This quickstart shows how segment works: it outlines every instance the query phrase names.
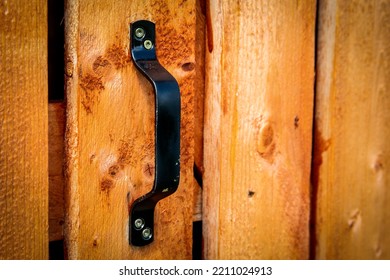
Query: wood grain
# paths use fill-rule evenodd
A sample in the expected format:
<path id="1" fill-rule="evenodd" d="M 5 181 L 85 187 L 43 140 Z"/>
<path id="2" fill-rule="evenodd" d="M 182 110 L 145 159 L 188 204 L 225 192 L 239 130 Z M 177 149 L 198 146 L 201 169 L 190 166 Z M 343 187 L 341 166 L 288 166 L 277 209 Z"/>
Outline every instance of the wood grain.
<path id="1" fill-rule="evenodd" d="M 320 1 L 319 11 L 318 70 L 316 101 L 314 160 L 313 161 L 313 183 L 317 204 L 314 223 L 313 257 L 320 259 L 390 259 L 390 196 L 389 181 L 390 147 L 389 143 L 390 131 L 390 78 L 390 1 L 355 1 Z"/>
<path id="2" fill-rule="evenodd" d="M 67 184 L 65 235 L 69 259 L 190 259 L 192 252 L 192 230 L 194 183 L 193 185 L 194 122 L 195 30 L 196 18 L 195 1 L 85 1 L 69 0 L 66 5 L 66 92 L 67 96 L 66 153 L 66 168 L 65 172 Z M 157 40 L 157 55 L 162 65 L 168 69 L 179 82 L 182 100 L 181 141 L 181 176 L 179 189 L 175 194 L 159 202 L 155 216 L 155 240 L 151 245 L 141 248 L 132 247 L 128 243 L 128 233 L 129 207 L 134 200 L 151 189 L 154 178 L 154 94 L 151 85 L 135 68 L 129 56 L 129 23 L 141 19 L 147 19 L 156 22 Z"/>
<path id="3" fill-rule="evenodd" d="M 205 79 L 205 36 L 206 32 L 205 5 L 205 0 L 196 0 L 196 49 L 195 47 L 196 54 L 196 62 L 195 66 L 196 76 L 195 74 L 194 97 L 195 100 L 194 105 L 194 114 L 195 122 L 194 129 L 195 127 L 194 136 L 194 161 L 198 172 L 202 175 L 204 170 L 203 165 L 203 147 L 204 115 L 204 107 Z"/>
<path id="4" fill-rule="evenodd" d="M 196 171 L 197 180 L 201 182 L 194 182 L 195 186 L 194 201 L 195 201 L 194 212 L 194 221 L 202 221 L 202 185 L 202 179 L 204 170 L 203 165 L 203 143 L 204 119 L 205 73 L 205 29 L 206 25 L 205 20 L 205 0 L 196 0 L 196 22 L 195 39 L 196 43 L 195 50 L 195 61 L 196 59 L 195 67 L 194 90 L 194 174 Z"/>
<path id="5" fill-rule="evenodd" d="M 204 197 L 203 206 L 205 259 L 307 259 L 309 250 L 309 185 L 311 154 L 314 66 L 315 1 L 209 1 L 208 40 L 206 55 L 206 85 L 204 151 Z"/>
<path id="6" fill-rule="evenodd" d="M 48 98 L 47 71 L 47 1 L 31 0 L 33 1 L 2 1 L 0 5 L 0 55 L 1 59 L 0 64 L 0 259 L 48 259 L 48 116 L 47 102 Z"/>
<path id="7" fill-rule="evenodd" d="M 49 239 L 51 241 L 64 239 L 63 238 L 64 208 L 64 177 L 63 173 L 64 157 L 64 139 L 65 117 L 65 103 L 49 103 L 48 108 L 48 121 L 49 125 L 48 129 L 49 137 L 49 171 Z"/>

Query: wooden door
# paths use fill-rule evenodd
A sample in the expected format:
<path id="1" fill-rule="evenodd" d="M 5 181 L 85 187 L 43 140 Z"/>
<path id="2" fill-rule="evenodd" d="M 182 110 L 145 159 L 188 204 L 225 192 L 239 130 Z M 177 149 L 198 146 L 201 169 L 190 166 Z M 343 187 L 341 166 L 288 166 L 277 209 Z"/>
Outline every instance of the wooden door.
<path id="1" fill-rule="evenodd" d="M 193 1 L 68 1 L 65 14 L 67 119 L 65 140 L 66 160 L 66 207 L 65 234 L 68 257 L 74 259 L 189 259 L 192 255 L 192 227 L 194 196 L 193 170 L 194 160 L 194 102 L 196 2 Z M 129 56 L 129 28 L 131 21 L 146 19 L 156 23 L 156 43 L 157 55 L 161 63 L 178 81 L 182 98 L 181 121 L 181 164 L 180 185 L 176 193 L 158 203 L 155 216 L 155 241 L 149 246 L 138 248 L 129 245 L 129 208 L 135 199 L 151 190 L 154 178 L 154 93 L 150 84 L 136 69 Z"/>
<path id="2" fill-rule="evenodd" d="M 60 36 L 53 40 L 51 33 L 54 0 L 36 1 L 3 1 L 0 5 L 1 50 L 0 94 L 0 259 L 43 259 L 59 257 L 69 259 L 263 259 L 389 259 L 390 246 L 389 137 L 390 1 L 339 0 L 295 1 L 150 0 L 118 1 L 66 0 L 53 25 L 64 29 L 64 50 Z M 129 244 L 129 208 L 135 199 L 151 190 L 154 179 L 154 146 L 155 98 L 152 86 L 136 69 L 130 57 L 130 23 L 143 18 L 156 23 L 156 47 L 158 60 L 178 81 L 181 93 L 181 175 L 179 189 L 172 195 L 158 203 L 155 213 L 155 241 L 147 247 L 136 247 Z M 52 102 L 53 64 L 59 72 L 57 92 L 66 91 Z M 53 41 L 57 40 L 58 52 L 53 59 Z"/>

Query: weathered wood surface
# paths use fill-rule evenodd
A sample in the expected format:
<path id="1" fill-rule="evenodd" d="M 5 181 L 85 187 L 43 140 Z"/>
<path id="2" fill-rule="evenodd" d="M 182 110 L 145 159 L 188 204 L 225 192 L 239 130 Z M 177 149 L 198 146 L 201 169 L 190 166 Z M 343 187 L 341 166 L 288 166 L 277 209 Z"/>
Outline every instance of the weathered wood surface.
<path id="1" fill-rule="evenodd" d="M 3 1 L 0 5 L 0 30 L 1 34 L 0 49 L 1 60 L 0 65 L 0 259 L 48 259 L 48 115 L 47 103 L 48 97 L 47 86 L 47 5 L 46 1 L 31 0 L 33 1 Z"/>
<path id="2" fill-rule="evenodd" d="M 196 31 L 195 35 L 196 45 L 195 50 L 196 54 L 195 59 L 196 60 L 195 67 L 196 75 L 195 73 L 194 88 L 194 177 L 197 177 L 198 182 L 194 182 L 195 186 L 194 201 L 195 201 L 194 212 L 194 221 L 202 221 L 202 186 L 201 186 L 204 169 L 203 164 L 203 146 L 204 116 L 205 70 L 205 37 L 206 33 L 205 2 L 204 0 L 196 0 Z"/>
<path id="3" fill-rule="evenodd" d="M 63 238 L 64 208 L 64 178 L 63 174 L 64 158 L 64 139 L 65 117 L 65 108 L 64 103 L 49 103 L 48 109 L 49 127 L 48 126 L 49 140 L 49 170 L 48 168 L 49 176 L 49 240 L 51 241 L 64 239 Z"/>
<path id="4" fill-rule="evenodd" d="M 195 31 L 196 18 L 195 1 L 86 1 L 68 0 L 66 7 L 66 85 L 67 89 L 66 162 L 65 176 L 67 184 L 65 233 L 68 257 L 74 259 L 190 259 L 192 251 L 192 230 L 194 186 L 193 179 L 194 121 Z M 157 55 L 162 65 L 168 69 L 179 82 L 182 99 L 181 154 L 181 177 L 178 192 L 158 203 L 155 216 L 155 242 L 143 248 L 132 247 L 128 242 L 129 207 L 134 200 L 151 189 L 154 178 L 154 94 L 151 85 L 135 68 L 129 56 L 129 23 L 141 19 L 147 19 L 156 22 Z"/>
<path id="5" fill-rule="evenodd" d="M 206 259 L 306 259 L 309 255 L 309 225 L 310 165 L 311 159 L 314 69 L 315 1 L 210 1 L 207 25 L 205 125 L 204 138 L 204 186 L 203 191 L 204 253 Z"/>
<path id="6" fill-rule="evenodd" d="M 316 100 L 315 133 L 313 168 L 313 176 L 314 198 L 317 204 L 313 213 L 315 230 L 313 231 L 312 256 L 319 259 L 390 259 L 390 174 L 389 170 L 390 156 L 390 94 L 390 1 L 355 1 L 320 1 L 319 9 L 318 72 Z"/>
<path id="7" fill-rule="evenodd" d="M 204 120 L 204 104 L 205 96 L 204 98 L 205 86 L 205 38 L 206 32 L 205 28 L 206 26 L 205 9 L 206 9 L 204 0 L 197 0 L 196 3 L 196 47 L 195 49 L 196 53 L 196 62 L 195 67 L 196 73 L 195 77 L 194 94 L 194 116 L 195 120 L 194 129 L 194 161 L 198 172 L 202 175 L 203 173 L 203 142 Z"/>

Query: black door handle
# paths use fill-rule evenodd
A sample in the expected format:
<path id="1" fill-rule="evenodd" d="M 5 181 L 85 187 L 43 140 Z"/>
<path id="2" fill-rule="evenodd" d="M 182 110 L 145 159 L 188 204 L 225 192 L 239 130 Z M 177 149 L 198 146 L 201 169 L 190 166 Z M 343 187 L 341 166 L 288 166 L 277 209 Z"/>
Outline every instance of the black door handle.
<path id="1" fill-rule="evenodd" d="M 181 107 L 180 92 L 178 84 L 174 77 L 158 62 L 155 49 L 155 23 L 145 20 L 141 20 L 132 23 L 130 27 L 131 51 L 132 58 L 138 70 L 152 83 L 155 93 L 155 176 L 153 188 L 150 192 L 135 200 L 131 207 L 130 225 L 129 227 L 131 244 L 137 246 L 143 246 L 152 242 L 154 238 L 154 210 L 158 201 L 170 195 L 176 191 L 178 187 L 180 174 L 180 113 Z"/>

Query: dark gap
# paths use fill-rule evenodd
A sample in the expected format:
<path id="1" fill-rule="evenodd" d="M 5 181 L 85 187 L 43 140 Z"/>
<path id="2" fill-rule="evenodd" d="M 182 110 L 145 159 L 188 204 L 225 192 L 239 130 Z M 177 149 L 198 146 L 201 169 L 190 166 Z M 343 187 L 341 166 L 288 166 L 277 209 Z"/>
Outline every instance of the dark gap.
<path id="1" fill-rule="evenodd" d="M 312 151 L 311 172 L 310 179 L 311 185 L 310 200 L 309 237 L 309 259 L 314 260 L 316 256 L 316 247 L 317 245 L 316 232 L 317 202 L 318 188 L 318 181 L 316 178 L 319 174 L 313 174 L 317 171 L 316 148 L 316 124 L 315 120 L 316 110 L 316 104 L 317 82 L 317 67 L 318 45 L 319 25 L 319 21 L 320 1 L 317 1 L 316 9 L 315 32 L 315 37 L 314 60 L 315 75 L 314 86 L 313 114 L 312 135 Z"/>
<path id="2" fill-rule="evenodd" d="M 64 100 L 64 0 L 48 0 L 48 90 L 49 102 L 56 102 Z"/>
<path id="3" fill-rule="evenodd" d="M 202 247 L 203 249 L 202 242 L 202 221 L 196 221 L 194 222 L 193 223 L 193 243 L 192 252 L 193 260 L 201 260 L 202 258 Z"/>
<path id="4" fill-rule="evenodd" d="M 194 177 L 200 187 L 203 188 L 203 185 L 202 174 L 200 170 L 197 166 L 198 165 L 194 164 L 193 169 Z"/>
<path id="5" fill-rule="evenodd" d="M 47 12 L 48 28 L 48 95 L 48 102 L 60 102 L 64 100 L 64 21 L 64 0 L 48 0 Z M 64 240 L 49 241 L 49 260 L 64 260 Z M 49 165 L 50 163 L 50 157 L 49 159 Z"/>
<path id="6" fill-rule="evenodd" d="M 63 240 L 57 240 L 55 241 L 50 241 L 49 244 L 49 260 L 64 260 L 64 244 Z"/>

